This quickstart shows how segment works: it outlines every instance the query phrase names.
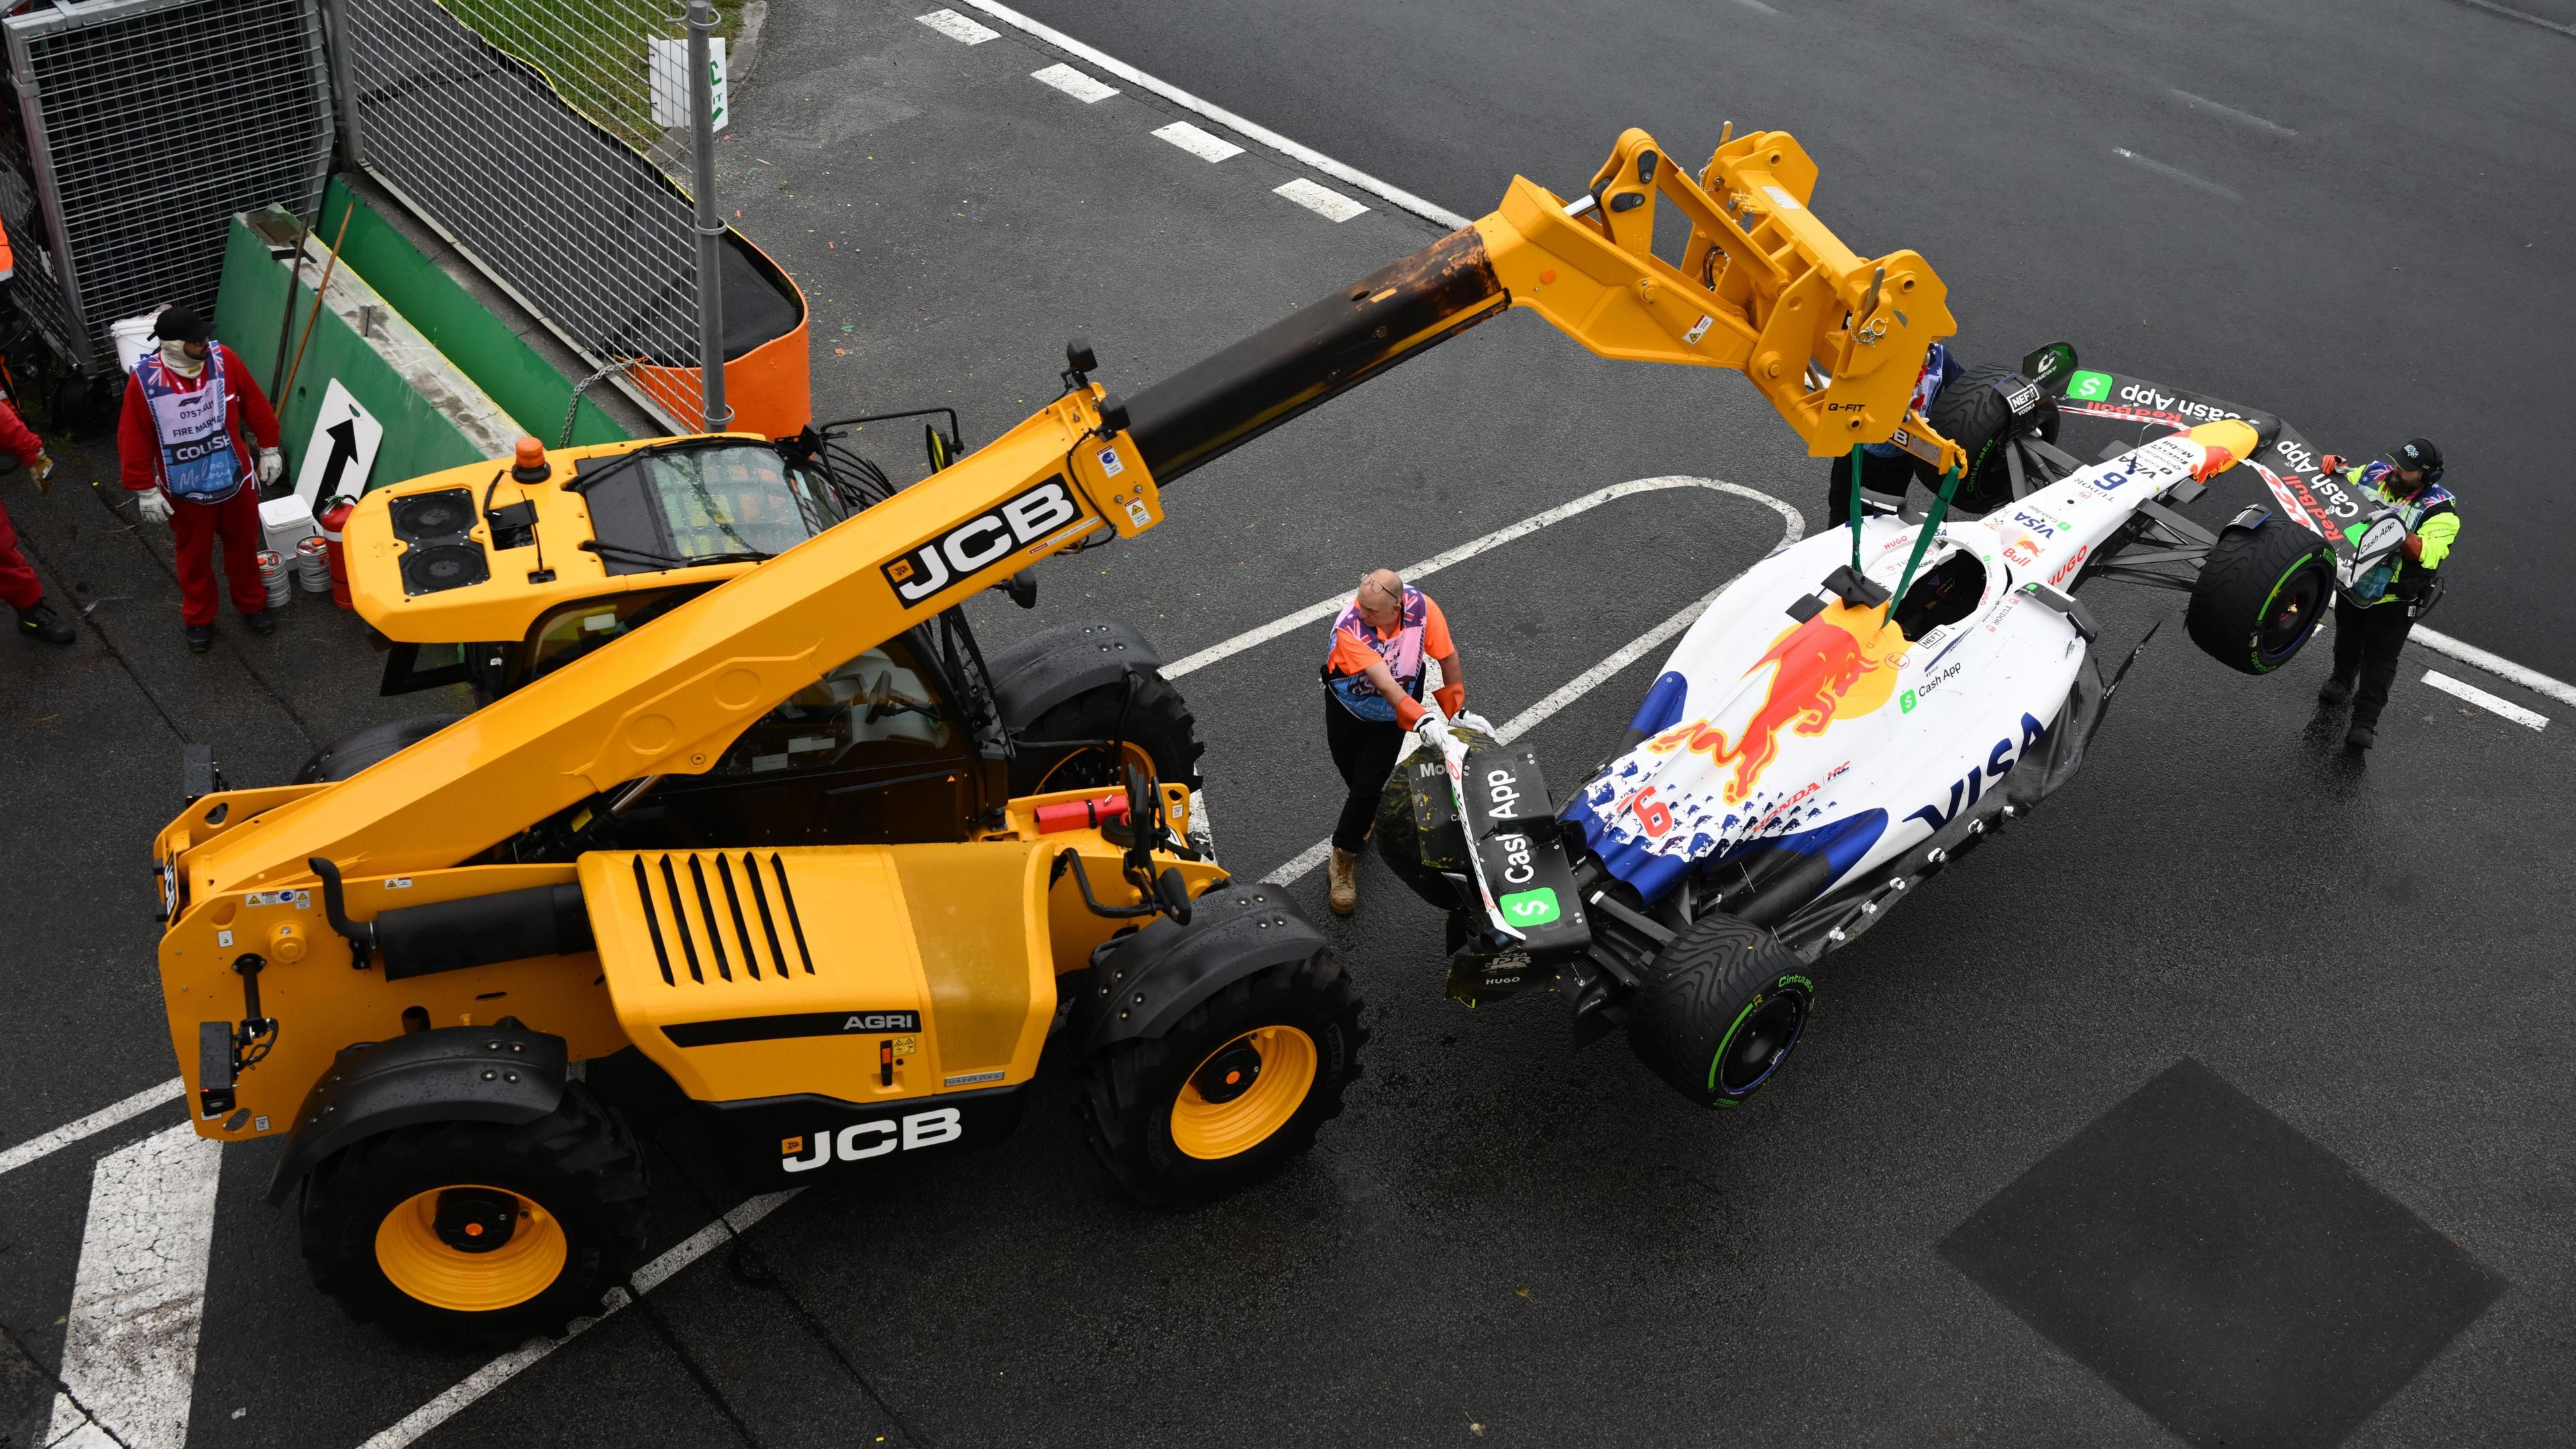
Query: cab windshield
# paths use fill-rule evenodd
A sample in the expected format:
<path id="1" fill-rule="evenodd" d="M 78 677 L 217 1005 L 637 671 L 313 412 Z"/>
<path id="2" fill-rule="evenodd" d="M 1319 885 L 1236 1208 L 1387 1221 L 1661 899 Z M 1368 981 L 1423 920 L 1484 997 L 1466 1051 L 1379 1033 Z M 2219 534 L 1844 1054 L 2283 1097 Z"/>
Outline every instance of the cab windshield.
<path id="1" fill-rule="evenodd" d="M 728 444 L 680 449 L 648 450 L 600 461 L 584 485 L 601 560 L 612 575 L 718 561 L 755 560 L 784 552 L 845 518 L 847 514 L 824 475 L 786 462 L 775 449 L 753 444 Z"/>

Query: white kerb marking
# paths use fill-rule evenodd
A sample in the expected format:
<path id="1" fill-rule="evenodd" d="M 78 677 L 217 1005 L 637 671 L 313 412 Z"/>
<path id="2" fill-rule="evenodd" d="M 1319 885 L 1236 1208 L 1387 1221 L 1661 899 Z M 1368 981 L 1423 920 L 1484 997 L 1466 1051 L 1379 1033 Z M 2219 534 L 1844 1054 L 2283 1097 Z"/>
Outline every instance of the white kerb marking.
<path id="1" fill-rule="evenodd" d="M 129 1449 L 185 1449 L 221 1160 L 221 1144 L 200 1138 L 191 1124 L 181 1123 L 109 1155 L 97 1163 L 66 1333 L 61 1378 L 46 1441 L 49 1445 L 117 1445 Z"/>
<path id="2" fill-rule="evenodd" d="M 365 1442 L 363 1449 L 403 1449 L 602 1320 L 635 1301 L 625 1288 L 609 1293 L 598 1316 L 575 1320 L 562 1340 L 533 1338 L 521 1347 L 493 1359 L 448 1390 Z M 634 1296 L 650 1292 L 719 1245 L 745 1231 L 804 1190 L 799 1188 L 749 1198 L 636 1271 L 628 1281 Z"/>
<path id="3" fill-rule="evenodd" d="M 1222 139 L 1186 121 L 1178 121 L 1154 130 L 1151 134 L 1209 162 L 1221 162 L 1242 153 L 1243 148 Z"/>
<path id="4" fill-rule="evenodd" d="M 2241 202 L 2243 198 L 2237 192 L 2177 167 L 2144 156 L 2124 148 L 2114 147 L 2113 154 L 2160 175 L 2229 200 Z"/>
<path id="5" fill-rule="evenodd" d="M 0 1176 L 16 1170 L 80 1140 L 117 1125 L 166 1102 L 178 1100 L 184 1095 L 184 1081 L 174 1078 L 0 1153 Z"/>
<path id="6" fill-rule="evenodd" d="M 1470 219 L 1399 188 L 1161 80 L 993 0 L 965 0 L 973 8 L 1059 50 L 1081 58 L 1100 69 L 1219 124 L 1302 165 L 1377 196 L 1396 207 L 1448 231 L 1468 226 Z"/>
<path id="7" fill-rule="evenodd" d="M 1367 206 L 1304 178 L 1297 178 L 1274 189 L 1274 193 L 1288 199 L 1337 223 L 1346 221 L 1369 210 Z"/>
<path id="8" fill-rule="evenodd" d="M 1777 16 L 1781 13 L 1772 6 L 1760 0 L 1736 0 L 1742 7 L 1768 16 Z"/>
<path id="9" fill-rule="evenodd" d="M 1688 629 L 1742 572 L 1732 577 L 1496 728 L 1499 742 L 1509 744 Z M 1796 541 L 1803 534 L 1804 518 L 1788 506 L 1752 490 L 1711 480 L 1639 479 L 1638 483 L 1669 485 L 1694 482 L 1745 495 L 1770 505 L 1783 514 L 1785 527 L 1780 546 Z M 1285 887 L 1320 866 L 1330 855 L 1332 844 L 1329 834 L 1263 878 L 1266 883 Z M 1421 570 L 1404 572 L 1408 581 Z M 1435 683 L 1426 679 L 1426 693 Z M 1510 533 L 1515 538 L 1530 530 Z"/>
<path id="10" fill-rule="evenodd" d="M 1118 94 L 1118 90 L 1068 65 L 1059 63 L 1032 73 L 1032 78 L 1059 90 L 1088 105 Z"/>
<path id="11" fill-rule="evenodd" d="M 941 9 L 916 17 L 918 22 L 951 39 L 974 46 L 1000 37 L 999 33 L 951 9 Z"/>
<path id="12" fill-rule="evenodd" d="M 2428 670 L 2423 677 L 2424 683 L 2535 731 L 2544 729 L 2549 721 L 2546 716 L 2437 671 Z"/>

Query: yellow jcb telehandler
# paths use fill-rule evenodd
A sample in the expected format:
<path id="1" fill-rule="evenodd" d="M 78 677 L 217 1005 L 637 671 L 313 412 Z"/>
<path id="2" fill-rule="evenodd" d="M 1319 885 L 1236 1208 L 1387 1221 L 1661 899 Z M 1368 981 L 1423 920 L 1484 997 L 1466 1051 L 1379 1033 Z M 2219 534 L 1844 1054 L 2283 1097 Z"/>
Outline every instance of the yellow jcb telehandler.
<path id="1" fill-rule="evenodd" d="M 228 790 L 202 750 L 188 759 L 187 806 L 154 843 L 167 1017 L 202 1135 L 224 1141 L 287 1133 L 271 1200 L 301 1192 L 304 1250 L 316 1282 L 355 1315 L 412 1335 L 508 1343 L 594 1309 L 640 1249 L 647 1180 L 633 1133 L 585 1082 L 582 1063 L 641 1060 L 691 1101 L 747 1189 L 814 1183 L 992 1140 L 1010 1128 L 1061 1006 L 1092 1145 L 1121 1184 L 1153 1202 L 1209 1197 L 1264 1175 L 1308 1148 L 1358 1072 L 1359 1001 L 1321 936 L 1276 889 L 1233 881 L 1189 831 L 1197 749 L 1187 714 L 1139 636 L 1119 625 L 1074 626 L 984 659 L 958 606 L 980 589 L 1029 590 L 1031 565 L 1158 524 L 1169 483 L 1226 451 L 1512 305 L 1528 307 L 1601 355 L 1731 369 L 1747 376 L 1822 457 L 1893 437 L 1951 469 L 1960 455 L 1907 410 L 1925 344 L 1953 330 L 1941 281 L 1914 252 L 1860 259 L 1807 210 L 1816 168 L 1785 133 L 1726 138 L 1696 179 L 1634 129 L 1572 203 L 1517 178 L 1496 212 L 1122 403 L 1090 380 L 1087 349 L 1071 348 L 1063 395 L 971 454 L 934 427 L 933 473 L 896 490 L 823 432 L 783 441 L 728 435 L 544 452 L 412 480 L 369 495 L 346 530 L 359 605 L 392 645 L 387 683 L 472 682 L 480 708 L 339 742 L 289 785 Z M 1675 266 L 1653 250 L 1658 200 L 1690 229 Z"/>

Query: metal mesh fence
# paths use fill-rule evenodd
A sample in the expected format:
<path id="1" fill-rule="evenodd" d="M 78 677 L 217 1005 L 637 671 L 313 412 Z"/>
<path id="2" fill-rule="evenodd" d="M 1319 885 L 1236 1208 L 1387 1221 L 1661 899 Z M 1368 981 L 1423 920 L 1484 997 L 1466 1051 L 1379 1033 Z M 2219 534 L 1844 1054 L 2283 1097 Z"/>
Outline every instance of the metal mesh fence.
<path id="1" fill-rule="evenodd" d="M 328 176 L 334 140 L 325 59 L 315 0 L 105 0 L 14 15 L 4 22 L 21 130 L 7 139 L 0 204 L 17 252 L 16 298 L 23 312 L 78 364 L 95 371 L 113 368 L 112 322 L 166 304 L 184 303 L 212 316 L 228 220 L 235 213 L 275 202 L 310 217 Z"/>
<path id="2" fill-rule="evenodd" d="M 361 164 L 595 366 L 638 361 L 661 365 L 624 374 L 623 383 L 669 427 L 692 429 L 700 416 L 699 385 L 692 369 L 698 364 L 696 260 L 690 201 L 645 153 L 658 144 L 650 41 L 686 35 L 674 13 L 650 0 L 335 0 L 334 16 L 343 27 L 345 82 Z"/>

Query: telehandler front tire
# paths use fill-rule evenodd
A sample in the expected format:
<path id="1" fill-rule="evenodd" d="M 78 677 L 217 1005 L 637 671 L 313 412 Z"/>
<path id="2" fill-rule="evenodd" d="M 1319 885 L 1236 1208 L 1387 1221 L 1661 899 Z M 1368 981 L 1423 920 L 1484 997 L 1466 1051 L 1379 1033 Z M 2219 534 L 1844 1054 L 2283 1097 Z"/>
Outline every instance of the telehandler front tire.
<path id="1" fill-rule="evenodd" d="M 1199 789 L 1202 783 L 1197 766 L 1204 747 L 1196 737 L 1194 719 L 1179 691 L 1155 671 L 1140 669 L 1134 701 L 1128 704 L 1124 679 L 1096 686 L 1046 709 L 1021 732 L 1028 742 L 1017 747 L 1010 768 L 1010 788 L 1015 797 L 1062 790 L 1122 788 L 1125 779 L 1102 746 L 1050 746 L 1046 741 L 1108 739 L 1117 733 L 1124 708 L 1126 763 L 1146 770 L 1161 782 Z"/>
<path id="2" fill-rule="evenodd" d="M 1115 1179 L 1137 1199 L 1156 1206 L 1174 1206 L 1214 1199 L 1270 1175 L 1311 1148 L 1319 1127 L 1342 1111 L 1344 1089 L 1361 1074 L 1357 1056 L 1368 1035 L 1359 1023 L 1361 1001 L 1330 952 L 1319 950 L 1305 960 L 1274 966 L 1221 989 L 1159 1037 L 1120 1042 L 1098 1052 L 1082 1065 L 1079 1102 L 1093 1148 Z"/>
<path id="3" fill-rule="evenodd" d="M 644 1246 L 647 1185 L 641 1153 L 618 1121 L 575 1083 L 552 1113 L 521 1125 L 456 1120 L 404 1128 L 367 1139 L 323 1161 L 304 1183 L 302 1246 L 314 1283 L 356 1321 L 378 1323 L 399 1338 L 444 1345 L 503 1349 L 537 1334 L 560 1335 L 577 1316 L 598 1312 L 604 1292 L 622 1282 Z"/>

